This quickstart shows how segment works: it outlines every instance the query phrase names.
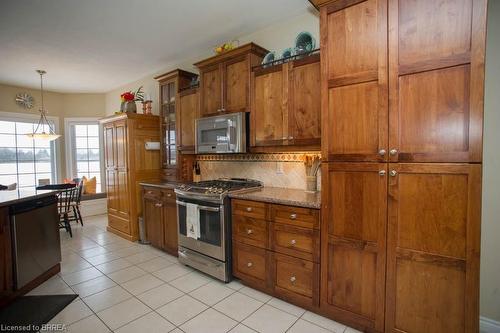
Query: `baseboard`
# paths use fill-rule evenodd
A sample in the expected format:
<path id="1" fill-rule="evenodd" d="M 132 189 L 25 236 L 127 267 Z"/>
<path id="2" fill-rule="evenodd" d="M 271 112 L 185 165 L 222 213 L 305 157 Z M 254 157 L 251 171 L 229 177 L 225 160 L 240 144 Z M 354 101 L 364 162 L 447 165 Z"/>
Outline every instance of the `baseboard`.
<path id="1" fill-rule="evenodd" d="M 480 316 L 480 332 L 483 333 L 500 333 L 500 322 L 484 317 Z"/>
<path id="2" fill-rule="evenodd" d="M 107 212 L 107 199 L 105 198 L 99 198 L 101 199 L 97 199 L 81 201 L 81 212 L 83 217 L 93 216 L 97 215 L 106 214 Z"/>

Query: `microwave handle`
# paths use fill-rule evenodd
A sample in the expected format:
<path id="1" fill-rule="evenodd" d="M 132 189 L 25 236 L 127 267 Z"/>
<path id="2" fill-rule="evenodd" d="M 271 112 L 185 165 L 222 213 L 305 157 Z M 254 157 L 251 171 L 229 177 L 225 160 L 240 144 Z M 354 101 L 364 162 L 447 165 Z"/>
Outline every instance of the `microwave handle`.
<path id="1" fill-rule="evenodd" d="M 228 149 L 229 151 L 233 151 L 237 143 L 236 140 L 236 128 L 237 127 L 233 126 L 232 121 L 228 120 L 227 134 L 228 140 Z"/>

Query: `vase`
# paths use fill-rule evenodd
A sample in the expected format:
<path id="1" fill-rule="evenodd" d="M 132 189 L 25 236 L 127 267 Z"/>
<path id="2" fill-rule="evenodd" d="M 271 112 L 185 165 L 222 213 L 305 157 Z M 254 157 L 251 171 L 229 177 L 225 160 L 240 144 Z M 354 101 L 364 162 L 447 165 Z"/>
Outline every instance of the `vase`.
<path id="1" fill-rule="evenodd" d="M 137 111 L 137 109 L 135 101 L 126 101 L 124 107 L 124 111 L 127 112 L 132 113 L 136 113 Z"/>

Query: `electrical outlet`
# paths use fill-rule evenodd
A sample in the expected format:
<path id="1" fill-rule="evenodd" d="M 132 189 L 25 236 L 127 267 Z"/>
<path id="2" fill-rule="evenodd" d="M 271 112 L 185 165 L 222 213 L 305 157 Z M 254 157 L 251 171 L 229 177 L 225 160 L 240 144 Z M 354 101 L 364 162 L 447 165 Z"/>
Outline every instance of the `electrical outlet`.
<path id="1" fill-rule="evenodd" d="M 276 162 L 276 174 L 284 174 L 283 162 Z"/>

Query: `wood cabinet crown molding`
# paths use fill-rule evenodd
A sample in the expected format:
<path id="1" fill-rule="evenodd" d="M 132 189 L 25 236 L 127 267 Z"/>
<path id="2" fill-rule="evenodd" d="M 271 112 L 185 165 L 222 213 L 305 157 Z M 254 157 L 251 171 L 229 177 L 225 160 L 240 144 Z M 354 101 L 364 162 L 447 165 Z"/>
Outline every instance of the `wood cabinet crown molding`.
<path id="1" fill-rule="evenodd" d="M 194 73 L 180 69 L 176 69 L 160 75 L 154 77 L 154 79 L 161 82 L 176 78 L 176 77 L 180 76 L 189 77 L 196 77 L 199 75 Z"/>
<path id="2" fill-rule="evenodd" d="M 256 44 L 252 43 L 248 43 L 231 50 L 230 50 L 203 60 L 196 63 L 194 65 L 199 68 L 210 66 L 227 60 L 233 58 L 249 53 L 252 53 L 262 57 L 270 51 Z"/>

